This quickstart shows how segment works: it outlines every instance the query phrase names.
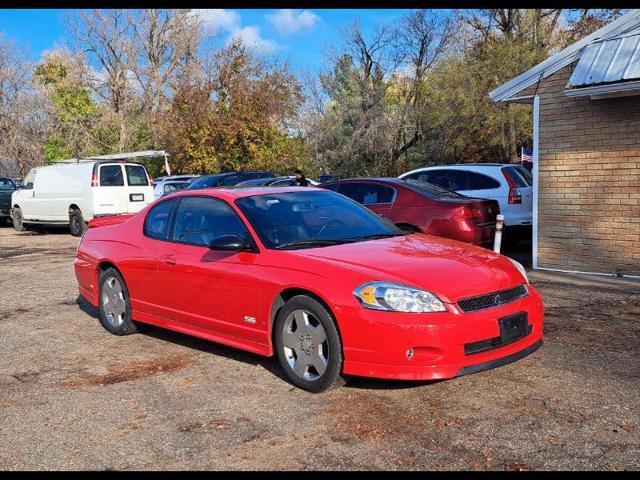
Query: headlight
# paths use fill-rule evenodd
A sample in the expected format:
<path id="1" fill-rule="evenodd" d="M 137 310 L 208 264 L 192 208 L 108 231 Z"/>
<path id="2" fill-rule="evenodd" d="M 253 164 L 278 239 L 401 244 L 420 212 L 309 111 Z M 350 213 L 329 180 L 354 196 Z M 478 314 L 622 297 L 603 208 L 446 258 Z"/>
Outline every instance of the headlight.
<path id="1" fill-rule="evenodd" d="M 354 291 L 354 294 L 365 308 L 380 310 L 402 312 L 441 312 L 446 311 L 445 305 L 438 297 L 431 293 L 399 284 L 387 282 L 373 282 L 362 285 Z"/>
<path id="2" fill-rule="evenodd" d="M 527 283 L 529 283 L 525 268 L 524 268 L 522 264 L 515 260 L 509 257 L 506 257 L 518 270 L 523 276 Z"/>

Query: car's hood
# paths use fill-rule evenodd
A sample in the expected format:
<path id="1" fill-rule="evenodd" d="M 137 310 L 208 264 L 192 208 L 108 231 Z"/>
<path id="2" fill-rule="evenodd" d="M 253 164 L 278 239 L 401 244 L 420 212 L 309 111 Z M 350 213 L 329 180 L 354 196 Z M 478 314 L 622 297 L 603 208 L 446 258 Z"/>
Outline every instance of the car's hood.
<path id="1" fill-rule="evenodd" d="M 363 273 L 372 280 L 393 281 L 427 290 L 439 295 L 442 300 L 455 303 L 458 299 L 492 292 L 516 286 L 524 282 L 524 278 L 506 257 L 489 250 L 449 239 L 421 234 L 412 234 L 404 236 L 318 248 L 297 251 L 296 253 L 309 257 L 331 262 Z"/>

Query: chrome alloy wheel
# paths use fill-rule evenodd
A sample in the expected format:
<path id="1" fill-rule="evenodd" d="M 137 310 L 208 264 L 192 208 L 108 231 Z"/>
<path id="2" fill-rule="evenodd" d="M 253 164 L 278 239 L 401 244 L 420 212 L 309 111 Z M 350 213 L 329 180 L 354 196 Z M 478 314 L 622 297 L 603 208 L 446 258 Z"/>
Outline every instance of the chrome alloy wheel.
<path id="1" fill-rule="evenodd" d="M 326 333 L 320 321 L 311 313 L 305 310 L 299 309 L 293 311 L 285 320 L 282 332 L 282 342 L 284 353 L 289 365 L 296 375 L 302 379 L 312 381 L 322 377 L 328 365 L 328 345 Z"/>
<path id="2" fill-rule="evenodd" d="M 104 313 L 109 322 L 115 327 L 121 326 L 125 319 L 126 311 L 126 302 L 123 291 L 123 286 L 117 278 L 113 277 L 108 277 L 103 283 L 101 299 Z"/>

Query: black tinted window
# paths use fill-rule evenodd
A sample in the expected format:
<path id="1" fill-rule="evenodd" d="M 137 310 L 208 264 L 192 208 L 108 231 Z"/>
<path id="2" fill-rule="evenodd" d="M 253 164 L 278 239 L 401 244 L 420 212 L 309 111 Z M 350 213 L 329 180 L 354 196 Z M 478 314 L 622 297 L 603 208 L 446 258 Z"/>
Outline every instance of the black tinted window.
<path id="1" fill-rule="evenodd" d="M 384 203 L 390 203 L 394 196 L 394 190 L 390 187 L 383 185 L 372 183 L 347 183 L 342 185 L 339 191 L 341 193 L 364 205 Z"/>
<path id="2" fill-rule="evenodd" d="M 466 183 L 465 190 L 478 190 L 500 188 L 500 183 L 496 180 L 486 175 L 474 172 L 460 172 L 465 175 L 466 179 Z"/>
<path id="3" fill-rule="evenodd" d="M 100 167 L 100 186 L 124 186 L 124 180 L 121 165 L 104 165 Z"/>
<path id="4" fill-rule="evenodd" d="M 140 165 L 126 165 L 125 168 L 127 176 L 128 186 L 148 186 L 148 180 L 146 171 L 144 167 Z"/>
<path id="5" fill-rule="evenodd" d="M 172 237 L 174 241 L 202 246 L 209 246 L 212 240 L 220 236 L 234 234 L 240 236 L 250 243 L 250 236 L 245 226 L 231 207 L 222 201 L 213 198 L 201 197 L 182 197 L 176 213 Z"/>
<path id="6" fill-rule="evenodd" d="M 153 207 L 148 213 L 145 219 L 144 230 L 145 235 L 157 239 L 166 240 L 168 230 L 171 211 L 177 199 L 171 199 L 162 202 Z"/>
<path id="7" fill-rule="evenodd" d="M 256 195 L 235 200 L 237 204 L 248 219 L 267 248 L 277 248 L 292 242 L 327 240 L 345 241 L 364 236 L 379 235 L 395 235 L 402 233 L 392 223 L 353 201 L 329 191 L 318 191 L 302 188 L 297 192 Z"/>
<path id="8" fill-rule="evenodd" d="M 518 187 L 528 187 L 532 185 L 532 178 L 530 173 L 523 167 L 518 165 L 503 167 L 514 181 Z"/>
<path id="9" fill-rule="evenodd" d="M 328 189 L 333 191 L 338 192 L 341 186 L 341 184 L 332 184 L 328 185 L 322 185 L 322 188 Z"/>
<path id="10" fill-rule="evenodd" d="M 191 189 L 206 188 L 218 186 L 220 177 L 218 176 L 208 176 L 206 177 L 201 177 L 191 182 L 188 188 Z"/>
<path id="11" fill-rule="evenodd" d="M 448 190 L 433 184 L 422 181 L 408 179 L 405 184 L 414 191 L 429 199 L 452 198 L 459 198 L 463 196 L 453 191 Z"/>
<path id="12" fill-rule="evenodd" d="M 428 172 L 428 180 L 423 180 L 446 189 L 454 191 L 466 189 L 466 179 L 462 172 L 451 170 L 433 170 Z"/>
<path id="13" fill-rule="evenodd" d="M 420 171 L 412 174 L 406 175 L 408 176 L 402 177 L 406 180 L 414 180 L 422 182 L 429 182 L 429 171 Z"/>
<path id="14" fill-rule="evenodd" d="M 240 182 L 240 177 L 237 175 L 231 175 L 226 177 L 225 177 L 220 180 L 220 186 L 233 186 Z"/>
<path id="15" fill-rule="evenodd" d="M 433 170 L 426 172 L 426 178 L 423 180 L 449 190 L 457 191 L 466 190 L 480 190 L 498 188 L 500 187 L 500 183 L 494 179 L 486 175 L 474 172 L 450 169 L 444 170 Z"/>
<path id="16" fill-rule="evenodd" d="M 290 186 L 294 186 L 295 184 L 295 180 L 293 179 L 283 179 L 285 180 L 280 180 L 270 183 L 269 182 L 269 186 L 277 187 Z"/>
<path id="17" fill-rule="evenodd" d="M 15 184 L 14 183 L 11 179 L 7 178 L 0 178 L 0 190 L 15 190 L 16 188 Z"/>
<path id="18" fill-rule="evenodd" d="M 184 189 L 188 184 L 188 182 L 175 182 L 173 183 L 166 183 L 164 186 L 164 193 L 167 194 L 175 191 Z"/>

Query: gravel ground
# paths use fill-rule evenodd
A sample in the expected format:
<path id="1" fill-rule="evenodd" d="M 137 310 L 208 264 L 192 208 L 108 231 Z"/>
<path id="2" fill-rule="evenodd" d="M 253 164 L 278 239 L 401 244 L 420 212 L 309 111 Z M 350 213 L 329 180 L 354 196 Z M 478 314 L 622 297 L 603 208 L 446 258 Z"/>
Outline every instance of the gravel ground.
<path id="1" fill-rule="evenodd" d="M 44 234 L 18 233 L 11 228 L 1 228 L 0 241 L 0 469 L 86 469 L 109 470 L 186 469 L 427 469 L 520 470 L 543 469 L 587 469 L 640 470 L 640 284 L 628 281 L 590 280 L 532 272 L 531 280 L 545 298 L 545 347 L 514 364 L 448 381 L 415 383 L 351 379 L 345 387 L 316 396 L 294 388 L 282 378 L 276 361 L 147 326 L 141 334 L 124 337 L 111 336 L 98 323 L 94 309 L 78 297 L 72 262 L 78 241 L 63 231 Z"/>

